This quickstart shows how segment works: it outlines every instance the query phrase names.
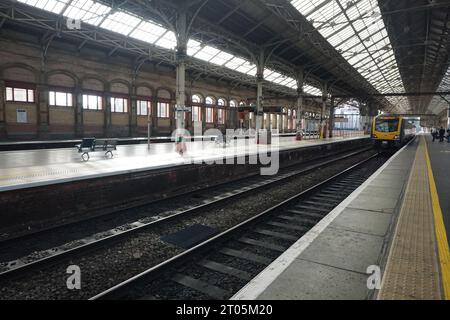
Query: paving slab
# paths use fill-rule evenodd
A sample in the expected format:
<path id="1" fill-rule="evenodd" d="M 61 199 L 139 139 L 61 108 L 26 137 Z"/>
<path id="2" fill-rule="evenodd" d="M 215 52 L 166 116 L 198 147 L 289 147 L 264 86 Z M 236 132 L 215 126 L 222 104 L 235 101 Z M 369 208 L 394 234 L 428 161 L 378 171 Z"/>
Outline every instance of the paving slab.
<path id="1" fill-rule="evenodd" d="M 347 208 L 329 225 L 333 228 L 379 236 L 385 236 L 388 231 L 391 222 L 392 216 L 391 214 L 382 213 L 370 211 Z"/>
<path id="2" fill-rule="evenodd" d="M 366 275 L 304 260 L 296 260 L 292 265 L 292 267 L 288 269 L 278 277 L 277 281 L 267 288 L 265 292 L 258 297 L 259 300 L 271 299 L 276 300 L 314 300 L 318 299 L 323 300 L 358 300 L 365 299 L 368 293 L 366 284 L 367 280 Z"/>

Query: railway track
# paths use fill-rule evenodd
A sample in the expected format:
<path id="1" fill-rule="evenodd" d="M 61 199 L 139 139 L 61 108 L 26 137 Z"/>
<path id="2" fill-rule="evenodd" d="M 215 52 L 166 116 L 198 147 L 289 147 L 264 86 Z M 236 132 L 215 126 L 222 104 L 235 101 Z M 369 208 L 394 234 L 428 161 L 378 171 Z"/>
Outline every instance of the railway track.
<path id="1" fill-rule="evenodd" d="M 191 200 L 197 199 L 197 205 L 189 204 L 167 214 L 128 223 L 95 235 L 91 235 L 85 238 L 77 240 L 75 244 L 65 245 L 44 249 L 42 257 L 34 252 L 30 255 L 1 263 L 0 281 L 13 279 L 27 272 L 34 271 L 47 267 L 100 248 L 106 247 L 127 237 L 132 237 L 140 232 L 186 217 L 191 216 L 203 211 L 207 211 L 212 208 L 223 205 L 227 202 L 257 191 L 265 189 L 310 172 L 339 161 L 353 157 L 369 150 L 371 148 L 363 148 L 356 151 L 344 154 L 335 159 L 336 155 L 323 159 L 316 163 L 307 165 L 299 169 L 298 166 L 284 169 L 279 175 L 270 178 L 258 176 L 239 181 L 219 190 L 200 197 L 195 197 L 201 192 L 198 190 L 191 193 Z M 21 238 L 0 243 L 0 253 L 7 250 L 14 251 L 14 246 L 21 246 Z M 34 236 L 26 236 L 29 242 Z M 45 237 L 45 231 L 38 236 Z"/>
<path id="2" fill-rule="evenodd" d="M 228 299 L 307 232 L 318 222 L 357 188 L 379 167 L 377 159 L 381 156 L 377 154 L 265 211 L 213 237 L 170 259 L 91 298 L 92 300 L 101 299 Z"/>

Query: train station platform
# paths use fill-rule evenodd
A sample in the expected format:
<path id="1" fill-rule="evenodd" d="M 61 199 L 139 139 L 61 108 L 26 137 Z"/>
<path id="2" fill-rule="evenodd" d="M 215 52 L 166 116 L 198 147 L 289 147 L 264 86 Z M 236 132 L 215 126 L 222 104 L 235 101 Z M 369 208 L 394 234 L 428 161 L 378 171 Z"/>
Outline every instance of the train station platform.
<path id="1" fill-rule="evenodd" d="M 280 168 L 301 164 L 337 154 L 370 148 L 371 143 L 367 136 L 347 138 L 296 141 L 295 137 L 274 137 L 271 144 L 256 144 L 254 138 L 232 140 L 229 144 L 217 143 L 211 140 L 186 142 L 187 152 L 181 155 L 176 152 L 174 143 L 151 144 L 149 150 L 142 144 L 118 146 L 112 159 L 105 157 L 105 152 L 101 150 L 90 154 L 90 161 L 83 162 L 77 148 L 50 149 L 0 152 L 0 203 L 1 211 L 0 239 L 7 239 L 53 227 L 88 219 L 139 206 L 170 197 L 197 191 L 240 179 L 262 174 L 276 174 Z"/>
<path id="2" fill-rule="evenodd" d="M 36 150 L 45 149 L 70 148 L 82 142 L 81 139 L 56 139 L 54 140 L 40 140 L 18 141 L 0 141 L 0 152 L 3 151 Z M 128 138 L 107 138 L 110 139 L 116 140 L 118 145 L 123 145 L 148 144 L 148 137 L 130 137 Z M 169 136 L 153 136 L 149 138 L 151 144 L 162 143 L 168 143 L 173 141 L 173 137 Z M 193 136 L 192 140 L 204 141 L 208 139 L 210 140 L 214 140 L 216 136 L 214 135 L 210 135 L 208 136 Z M 280 133 L 275 135 L 277 136 L 284 137 L 295 136 L 295 133 Z"/>
<path id="3" fill-rule="evenodd" d="M 450 164 L 450 143 L 428 142 L 428 136 L 419 136 L 398 152 L 351 195 L 241 290 L 233 296 L 233 300 L 248 299 L 252 300 L 279 299 L 293 300 L 312 299 L 450 299 L 450 260 L 449 245 L 445 230 L 449 231 L 450 213 L 450 186 L 447 169 Z"/>
<path id="4" fill-rule="evenodd" d="M 296 141 L 294 136 L 281 136 L 273 140 L 272 145 L 256 145 L 253 139 L 239 139 L 224 148 L 207 137 L 206 141 L 197 141 L 187 142 L 187 151 L 185 155 L 181 156 L 175 152 L 174 142 L 166 143 L 151 144 L 150 151 L 144 144 L 118 146 L 113 159 L 105 159 L 102 152 L 91 153 L 91 159 L 87 162 L 83 162 L 75 147 L 71 148 L 0 152 L 0 192 L 59 183 L 82 180 L 156 169 L 168 168 L 176 166 L 203 162 L 228 157 L 244 156 L 250 154 L 263 153 L 293 149 L 337 142 L 356 140 L 369 137 L 368 136 L 319 140 L 310 140 Z"/>

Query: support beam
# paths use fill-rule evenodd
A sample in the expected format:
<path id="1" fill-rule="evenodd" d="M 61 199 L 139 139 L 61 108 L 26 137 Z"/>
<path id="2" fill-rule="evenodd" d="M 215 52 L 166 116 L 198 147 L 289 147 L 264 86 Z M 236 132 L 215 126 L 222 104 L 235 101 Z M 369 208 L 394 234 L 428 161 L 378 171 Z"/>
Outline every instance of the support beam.
<path id="1" fill-rule="evenodd" d="M 76 137 L 83 137 L 84 135 L 84 118 L 83 107 L 82 90 L 79 84 L 78 83 L 74 90 L 75 100 L 75 106 L 74 110 L 75 116 L 75 133 Z"/>
<path id="2" fill-rule="evenodd" d="M 450 105 L 447 111 L 447 128 L 450 129 Z"/>
<path id="3" fill-rule="evenodd" d="M 297 87 L 297 105 L 296 126 L 296 140 L 302 140 L 303 136 L 303 130 L 302 126 L 303 116 L 303 99 L 304 91 L 303 93 L 304 79 L 304 71 L 302 67 L 301 69 L 299 69 L 296 75 Z"/>
<path id="4" fill-rule="evenodd" d="M 263 129 L 262 128 L 263 114 L 263 88 L 264 76 L 265 58 L 265 54 L 264 50 L 260 50 L 257 63 L 257 72 L 256 79 L 257 83 L 256 116 L 256 134 L 258 135 L 259 130 Z"/>
<path id="5" fill-rule="evenodd" d="M 7 137 L 6 123 L 6 119 L 5 100 L 6 102 L 5 93 L 6 89 L 5 88 L 5 82 L 2 80 L 0 80 L 0 139 L 6 139 Z"/>
<path id="6" fill-rule="evenodd" d="M 176 66 L 176 128 L 180 135 L 185 128 L 185 112 L 180 110 L 184 109 L 186 101 L 185 85 L 186 69 L 187 45 L 188 40 L 187 29 L 187 11 L 185 6 L 183 5 L 178 15 L 176 25 L 177 31 Z"/>
<path id="7" fill-rule="evenodd" d="M 333 96 L 331 99 L 330 115 L 329 118 L 329 138 L 333 138 L 334 121 L 335 103 L 335 99 Z"/>
<path id="8" fill-rule="evenodd" d="M 321 120 L 320 126 L 321 130 L 321 139 L 326 139 L 326 124 L 325 120 L 326 108 L 326 103 L 328 95 L 328 83 L 324 83 L 322 89 L 322 101 Z"/>
<path id="9" fill-rule="evenodd" d="M 36 87 L 37 92 L 39 92 L 37 109 L 38 113 L 38 135 L 40 139 L 48 139 L 49 129 L 49 92 L 49 87 L 45 84 L 38 84 Z"/>

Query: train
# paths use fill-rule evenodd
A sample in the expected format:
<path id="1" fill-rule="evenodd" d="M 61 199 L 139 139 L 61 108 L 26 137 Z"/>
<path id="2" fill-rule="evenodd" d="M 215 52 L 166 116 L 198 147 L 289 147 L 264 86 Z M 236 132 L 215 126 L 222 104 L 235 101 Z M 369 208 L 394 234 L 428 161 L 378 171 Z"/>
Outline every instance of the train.
<path id="1" fill-rule="evenodd" d="M 416 132 L 416 127 L 406 119 L 404 117 L 397 115 L 380 115 L 374 118 L 371 131 L 371 138 L 374 142 L 377 147 L 401 147 L 409 141 L 415 136 Z"/>

